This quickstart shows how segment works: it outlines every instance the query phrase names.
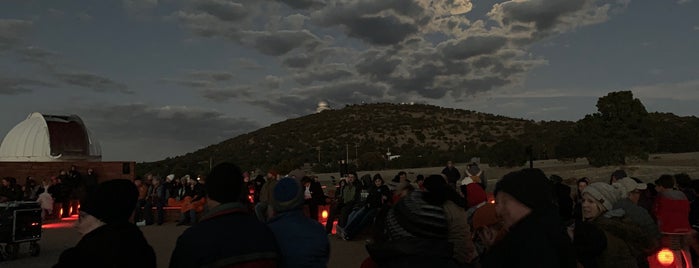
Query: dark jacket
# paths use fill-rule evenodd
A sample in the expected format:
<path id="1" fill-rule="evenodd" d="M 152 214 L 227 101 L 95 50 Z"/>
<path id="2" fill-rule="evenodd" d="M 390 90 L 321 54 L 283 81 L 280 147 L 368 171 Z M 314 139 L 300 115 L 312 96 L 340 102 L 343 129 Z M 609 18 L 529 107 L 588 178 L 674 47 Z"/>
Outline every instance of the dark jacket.
<path id="1" fill-rule="evenodd" d="M 75 247 L 65 250 L 60 256 L 57 264 L 52 267 L 56 268 L 60 268 L 64 267 L 69 268 L 90 266 L 88 267 L 120 267 L 129 268 L 133 267 L 152 268 L 156 268 L 156 259 L 154 250 L 148 243 L 139 228 L 131 223 L 125 222 L 105 225 L 100 227 L 85 235 L 78 243 Z"/>
<path id="2" fill-rule="evenodd" d="M 493 245 L 492 249 L 485 254 L 482 259 L 482 267 L 486 268 L 495 267 L 552 267 L 550 268 L 576 267 L 574 252 L 570 240 L 559 226 L 559 222 L 557 210 L 552 210 L 546 215 L 540 215 L 530 214 L 509 228 L 509 231 L 502 240 Z"/>
<path id="3" fill-rule="evenodd" d="M 447 179 L 450 184 L 455 184 L 460 178 L 461 180 L 461 175 L 459 171 L 456 167 L 450 167 L 452 168 L 446 167 L 440 172 L 443 174 L 447 177 Z"/>
<path id="4" fill-rule="evenodd" d="M 254 215 L 250 215 L 246 206 L 238 202 L 222 204 L 212 209 L 203 216 L 200 222 L 184 231 L 178 238 L 170 260 L 170 267 L 239 267 L 245 265 L 249 267 L 276 267 L 280 254 L 274 234 L 265 224 L 260 222 Z"/>
<path id="5" fill-rule="evenodd" d="M 391 194 L 389 189 L 387 185 L 382 185 L 379 187 L 372 187 L 366 199 L 366 206 L 370 208 L 381 208 L 386 203 L 390 201 Z"/>
<path id="6" fill-rule="evenodd" d="M 296 209 L 289 211 L 283 212 L 270 219 L 268 222 L 269 227 L 275 235 L 282 255 L 282 259 L 279 267 L 327 267 L 330 253 L 330 244 L 325 229 L 319 222 L 315 221 L 304 215 L 302 210 Z"/>
<path id="7" fill-rule="evenodd" d="M 646 236 L 643 235 L 640 227 L 623 218 L 600 216 L 592 221 L 576 223 L 574 234 L 575 240 L 575 247 L 579 262 L 586 267 L 638 267 L 637 259 L 640 257 L 645 257 L 644 251 L 647 252 L 650 245 Z"/>
<path id="8" fill-rule="evenodd" d="M 320 183 L 316 181 L 312 181 L 309 189 L 311 192 L 312 199 L 314 204 L 319 205 L 325 205 L 327 196 L 325 194 Z"/>
<path id="9" fill-rule="evenodd" d="M 366 249 L 373 261 L 377 263 L 379 267 L 386 268 L 397 267 L 395 268 L 428 267 L 458 267 L 452 256 L 453 249 L 453 245 L 445 239 L 430 239 L 413 237 L 415 238 L 409 238 L 371 243 L 366 245 Z"/>

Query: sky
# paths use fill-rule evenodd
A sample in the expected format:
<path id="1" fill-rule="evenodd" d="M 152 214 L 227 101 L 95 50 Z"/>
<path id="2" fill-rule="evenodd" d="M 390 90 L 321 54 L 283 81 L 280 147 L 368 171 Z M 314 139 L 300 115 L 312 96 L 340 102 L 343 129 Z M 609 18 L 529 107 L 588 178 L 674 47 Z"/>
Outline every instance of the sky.
<path id="1" fill-rule="evenodd" d="M 596 111 L 596 100 L 612 91 L 629 90 L 651 111 L 669 112 L 684 116 L 699 116 L 699 0 L 515 0 L 511 1 L 427 0 L 77 0 L 51 1 L 27 0 L 1 0 L 0 11 L 0 138 L 33 112 L 62 115 L 78 114 L 101 143 L 104 161 L 155 161 L 184 154 L 290 118 L 312 114 L 321 100 L 338 109 L 350 104 L 385 102 L 400 103 L 415 102 L 535 120 L 578 120 Z"/>

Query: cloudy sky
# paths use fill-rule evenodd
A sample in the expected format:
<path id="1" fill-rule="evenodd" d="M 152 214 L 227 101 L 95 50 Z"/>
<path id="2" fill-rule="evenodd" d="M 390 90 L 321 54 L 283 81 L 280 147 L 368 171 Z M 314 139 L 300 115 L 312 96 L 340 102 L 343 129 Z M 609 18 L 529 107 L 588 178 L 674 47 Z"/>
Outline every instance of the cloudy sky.
<path id="1" fill-rule="evenodd" d="M 681 115 L 699 115 L 699 0 L 515 0 L 511 1 L 427 0 L 120 0 L 102 1 L 80 0 L 51 1 L 29 0 L 1 0 L 0 11 L 0 137 L 33 112 L 80 115 L 101 142 L 104 160 L 152 161 L 180 155 L 283 120 L 312 113 L 319 101 L 326 101 L 333 107 L 366 102 L 417 102 L 537 120 L 576 120 L 596 111 L 595 100 L 611 91 L 632 90 L 650 111 L 672 112 Z"/>

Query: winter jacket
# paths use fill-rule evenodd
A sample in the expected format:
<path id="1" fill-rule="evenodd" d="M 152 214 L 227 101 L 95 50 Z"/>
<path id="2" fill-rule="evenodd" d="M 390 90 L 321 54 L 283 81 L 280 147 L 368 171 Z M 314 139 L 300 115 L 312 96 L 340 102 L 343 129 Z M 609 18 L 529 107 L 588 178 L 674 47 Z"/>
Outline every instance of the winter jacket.
<path id="1" fill-rule="evenodd" d="M 601 216 L 591 221 L 577 223 L 574 232 L 574 242 L 579 262 L 586 267 L 610 267 L 629 268 L 638 266 L 637 259 L 649 245 L 647 239 L 644 235 L 640 227 L 623 218 L 615 217 Z"/>
<path id="2" fill-rule="evenodd" d="M 330 244 L 324 228 L 319 222 L 315 221 L 304 215 L 302 210 L 297 209 L 289 211 L 283 212 L 268 220 L 268 225 L 274 234 L 278 243 L 282 257 L 279 267 L 327 267 L 330 253 Z"/>
<path id="3" fill-rule="evenodd" d="M 668 189 L 659 193 L 655 201 L 655 214 L 661 232 L 668 233 L 687 233 L 691 231 L 691 228 L 689 224 L 689 211 L 690 213 L 689 202 L 685 194 L 676 190 Z"/>
<path id="4" fill-rule="evenodd" d="M 104 225 L 86 234 L 78 243 L 75 247 L 65 250 L 60 256 L 57 264 L 52 267 L 57 268 L 92 267 L 137 268 L 156 268 L 156 259 L 154 250 L 147 242 L 140 229 L 133 224 L 128 222 L 124 222 Z"/>
<path id="5" fill-rule="evenodd" d="M 575 259 L 571 242 L 567 236 L 559 226 L 558 210 L 551 209 L 543 214 L 537 214 L 531 213 L 510 227 L 508 233 L 485 254 L 481 259 L 481 263 L 483 268 L 498 267 L 528 267 L 551 268 L 576 267 Z"/>
<path id="6" fill-rule="evenodd" d="M 470 228 L 467 220 L 467 215 L 464 209 L 460 207 L 451 201 L 446 201 L 443 205 L 448 227 L 448 241 L 452 243 L 453 247 L 453 257 L 456 262 L 460 264 L 470 263 L 477 255 L 471 236 Z M 480 188 L 480 186 L 473 184 L 477 187 Z"/>
<path id="7" fill-rule="evenodd" d="M 451 168 L 447 166 L 441 172 L 441 174 L 445 175 L 449 184 L 455 184 L 461 177 L 461 175 L 458 169 L 457 168 L 452 166 Z"/>
<path id="8" fill-rule="evenodd" d="M 277 267 L 278 260 L 280 255 L 276 240 L 271 230 L 254 216 L 249 214 L 247 207 L 239 202 L 222 204 L 213 208 L 203 216 L 200 222 L 184 231 L 178 238 L 170 259 L 170 267 L 257 267 L 261 268 L 270 267 Z"/>
<path id="9" fill-rule="evenodd" d="M 645 236 L 655 241 L 659 241 L 661 235 L 659 231 L 658 225 L 654 222 L 647 210 L 635 204 L 627 198 L 623 198 L 614 204 L 614 209 L 621 209 L 625 211 L 625 215 L 629 221 L 639 226 L 642 230 Z"/>

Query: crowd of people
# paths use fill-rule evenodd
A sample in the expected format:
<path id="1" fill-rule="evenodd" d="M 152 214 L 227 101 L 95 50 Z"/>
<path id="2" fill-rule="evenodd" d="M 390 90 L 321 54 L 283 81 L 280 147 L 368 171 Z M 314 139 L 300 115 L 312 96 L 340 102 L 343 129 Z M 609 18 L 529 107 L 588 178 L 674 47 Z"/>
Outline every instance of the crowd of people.
<path id="1" fill-rule="evenodd" d="M 42 219 L 55 218 L 63 218 L 78 214 L 79 200 L 85 194 L 87 189 L 92 187 L 96 187 L 98 180 L 97 175 L 92 168 L 88 168 L 85 174 L 79 172 L 77 166 L 72 165 L 69 171 L 61 170 L 54 176 L 38 180 L 32 176 L 26 177 L 24 183 L 20 185 L 15 177 L 5 177 L 1 179 L 2 185 L 0 185 L 0 202 L 27 201 L 32 201 L 39 202 L 42 209 Z"/>
<path id="2" fill-rule="evenodd" d="M 187 175 L 178 180 L 171 174 L 163 181 L 156 175 L 134 180 L 111 180 L 77 193 L 82 207 L 76 227 L 84 236 L 76 246 L 63 252 L 56 267 L 70 267 L 85 259 L 102 267 L 155 267 L 155 253 L 130 218 L 133 213 L 135 223 L 163 224 L 162 206 L 181 206 L 180 224 L 191 225 L 178 238 L 170 259 L 170 267 L 326 267 L 330 256 L 330 237 L 336 235 L 345 240 L 365 238 L 369 257 L 362 262 L 363 267 L 519 267 L 523 265 L 541 267 L 649 267 L 648 258 L 668 243 L 668 236 L 698 252 L 697 234 L 691 227 L 699 224 L 699 206 L 696 202 L 699 183 L 686 174 L 662 175 L 652 183 L 644 183 L 620 170 L 614 172 L 608 182 L 594 182 L 587 178 L 563 178 L 553 174 L 548 176 L 540 169 L 527 168 L 507 174 L 495 182 L 492 201 L 486 192 L 487 182 L 484 171 L 475 163 L 468 164 L 463 174 L 450 162 L 441 174 L 417 175 L 411 183 L 406 172 L 399 172 L 387 183 L 380 174 L 359 177 L 350 171 L 329 190 L 324 190 L 317 178 L 298 170 L 282 176 L 273 170 L 252 179 L 233 163 L 222 163 L 213 168 L 208 176 L 195 179 Z M 22 189 L 4 178 L 0 196 L 6 197 Z M 329 206 L 329 213 L 324 227 L 319 220 L 318 206 Z M 41 192 L 25 198 L 41 198 Z M 42 184 L 46 191 L 50 193 L 51 185 Z M 573 188 L 563 181 L 576 182 Z M 154 207 L 158 216 L 151 215 Z"/>

